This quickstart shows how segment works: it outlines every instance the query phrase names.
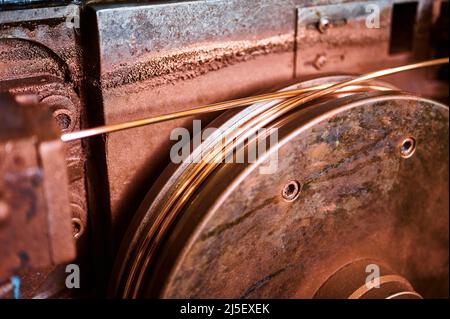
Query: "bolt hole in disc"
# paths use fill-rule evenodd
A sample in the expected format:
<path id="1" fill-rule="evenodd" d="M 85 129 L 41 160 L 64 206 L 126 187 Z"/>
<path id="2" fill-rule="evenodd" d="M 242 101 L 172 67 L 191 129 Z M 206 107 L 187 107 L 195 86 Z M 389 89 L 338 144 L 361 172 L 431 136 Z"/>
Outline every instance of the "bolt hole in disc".
<path id="1" fill-rule="evenodd" d="M 415 153 L 416 147 L 416 140 L 412 137 L 407 137 L 401 142 L 400 147 L 400 155 L 404 158 L 409 158 Z"/>
<path id="2" fill-rule="evenodd" d="M 290 202 L 295 200 L 296 199 L 297 199 L 300 194 L 301 190 L 301 184 L 298 182 L 294 180 L 290 181 L 284 186 L 284 187 L 282 191 L 282 195 L 284 199 L 285 200 Z"/>

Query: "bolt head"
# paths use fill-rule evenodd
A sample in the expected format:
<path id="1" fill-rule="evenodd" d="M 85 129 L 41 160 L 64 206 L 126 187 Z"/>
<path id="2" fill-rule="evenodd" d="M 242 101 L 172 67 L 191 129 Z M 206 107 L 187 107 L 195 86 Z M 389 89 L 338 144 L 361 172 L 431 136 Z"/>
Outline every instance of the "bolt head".
<path id="1" fill-rule="evenodd" d="M 331 26 L 331 22 L 329 18 L 325 16 L 323 17 L 321 17 L 318 24 L 318 29 L 321 33 L 325 33 Z"/>

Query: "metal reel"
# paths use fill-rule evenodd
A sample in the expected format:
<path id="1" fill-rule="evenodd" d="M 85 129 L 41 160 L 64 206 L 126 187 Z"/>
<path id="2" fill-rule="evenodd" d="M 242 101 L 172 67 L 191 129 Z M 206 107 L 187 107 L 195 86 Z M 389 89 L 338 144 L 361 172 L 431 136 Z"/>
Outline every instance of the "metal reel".
<path id="1" fill-rule="evenodd" d="M 191 161 L 202 153 L 196 149 L 186 161 L 178 166 L 169 167 L 149 193 L 137 214 L 123 243 L 112 278 L 112 294 L 119 297 L 208 298 L 423 298 L 448 296 L 448 108 L 438 103 L 394 90 L 388 84 L 379 84 L 341 93 L 299 107 L 288 113 L 272 113 L 271 109 L 282 101 L 255 104 L 239 112 L 228 112 L 211 125 L 217 127 L 237 141 L 244 135 L 248 137 L 244 143 L 235 143 L 225 150 L 225 156 L 240 149 L 247 155 L 261 137 L 252 136 L 250 131 L 264 128 L 277 130 L 279 143 L 271 144 L 269 134 L 262 137 L 271 148 L 251 163 L 224 163 Z M 201 145 L 211 154 L 224 146 L 222 136 L 213 133 Z M 380 285 L 371 288 L 365 284 L 372 270 L 377 270 Z M 300 87 L 342 79 L 328 77 L 295 85 Z M 276 167 L 266 171 L 276 156 Z"/>

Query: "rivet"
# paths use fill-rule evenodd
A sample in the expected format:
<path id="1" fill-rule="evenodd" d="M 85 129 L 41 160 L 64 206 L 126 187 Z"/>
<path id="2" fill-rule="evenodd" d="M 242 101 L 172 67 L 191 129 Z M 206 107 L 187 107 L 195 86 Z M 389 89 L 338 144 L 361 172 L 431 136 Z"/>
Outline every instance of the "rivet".
<path id="1" fill-rule="evenodd" d="M 321 17 L 319 21 L 317 26 L 318 30 L 322 33 L 325 33 L 331 26 L 331 22 L 329 18 L 325 16 L 323 17 Z"/>
<path id="2" fill-rule="evenodd" d="M 82 219 L 76 218 L 72 218 L 73 232 L 73 236 L 76 240 L 77 239 L 84 233 L 84 229 L 83 224 L 81 220 Z"/>

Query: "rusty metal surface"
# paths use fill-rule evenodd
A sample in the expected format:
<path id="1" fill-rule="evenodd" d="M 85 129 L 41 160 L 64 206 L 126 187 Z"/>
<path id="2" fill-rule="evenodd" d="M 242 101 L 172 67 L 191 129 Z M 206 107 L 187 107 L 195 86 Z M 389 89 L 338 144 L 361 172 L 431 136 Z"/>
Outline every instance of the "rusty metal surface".
<path id="1" fill-rule="evenodd" d="M 366 26 L 368 18 L 367 2 L 352 2 L 344 6 L 340 4 L 320 5 L 312 7 L 298 7 L 297 32 L 297 38 L 296 71 L 302 75 L 316 74 L 320 72 L 340 72 L 356 64 L 361 68 L 371 69 L 375 63 L 379 65 L 381 60 L 386 64 L 389 59 L 389 44 L 392 9 L 392 3 L 388 1 L 369 2 L 380 10 L 379 23 L 379 28 L 370 28 Z M 321 19 L 328 19 L 326 30 L 321 31 L 320 25 Z"/>
<path id="2" fill-rule="evenodd" d="M 231 297 L 311 297 L 311 290 L 324 275 L 338 264 L 361 256 L 376 257 L 386 260 L 410 279 L 425 296 L 446 296 L 448 249 L 448 187 L 446 159 L 448 155 L 448 111 L 414 99 L 410 101 L 389 101 L 368 103 L 350 112 L 344 112 L 327 120 L 297 137 L 297 145 L 280 149 L 279 156 L 284 159 L 277 175 L 264 179 L 256 173 L 250 174 L 214 211 L 182 259 L 165 291 L 166 297 L 200 296 Z M 300 199 L 293 204 L 279 202 L 278 192 L 287 178 L 298 180 L 304 185 Z M 422 148 L 408 163 L 398 156 L 397 145 L 404 135 L 412 135 L 418 139 Z M 427 279 L 441 285 L 436 291 L 428 291 Z M 429 191 L 418 185 L 435 184 Z M 192 275 L 193 269 L 202 276 Z"/>
<path id="3" fill-rule="evenodd" d="M 358 67 L 358 73 L 373 69 L 375 65 L 385 64 L 400 63 L 429 56 L 430 52 L 429 39 L 431 25 L 430 21 L 434 20 L 432 9 L 433 1 L 419 1 L 416 16 L 416 25 L 411 51 L 394 54 L 390 54 L 390 40 L 392 31 L 393 5 L 401 3 L 406 1 L 388 1 L 384 0 L 371 2 L 357 1 L 344 5 L 338 4 L 317 5 L 312 7 L 304 6 L 298 7 L 298 13 L 296 39 L 297 46 L 296 63 L 296 74 L 302 76 L 327 72 L 342 72 L 347 69 Z M 379 26 L 374 26 L 375 19 L 370 19 L 375 9 L 379 11 Z M 325 18 L 328 22 L 325 30 L 321 30 L 320 23 Z"/>
<path id="4" fill-rule="evenodd" d="M 2 261 L 0 265 L 0 274 L 1 282 L 9 277 L 22 271 L 49 266 L 72 260 L 75 256 L 75 245 L 72 234 L 71 217 L 65 157 L 62 143 L 59 139 L 59 133 L 50 113 L 46 110 L 37 111 L 33 109 L 33 105 L 18 105 L 11 95 L 2 95 L 1 104 L 2 117 L 0 119 L 0 157 L 1 177 L 0 181 L 2 216 L 0 232 L 0 239 L 2 255 Z"/>
<path id="5" fill-rule="evenodd" d="M 88 6 L 93 15 L 92 24 L 99 26 L 95 39 L 97 47 L 93 53 L 99 56 L 98 80 L 99 86 L 94 88 L 102 106 L 96 125 L 108 124 L 165 113 L 200 105 L 243 96 L 284 84 L 293 80 L 295 76 L 301 77 L 333 71 L 348 72 L 361 72 L 414 60 L 414 53 L 390 57 L 387 52 L 390 29 L 390 14 L 393 1 L 375 2 L 382 4 L 382 29 L 368 29 L 364 32 L 354 32 L 357 25 L 362 31 L 363 15 L 354 14 L 353 8 L 362 6 L 348 0 L 338 5 L 331 5 L 333 1 L 305 1 L 301 0 L 255 1 L 201 1 L 147 4 L 132 6 L 104 3 L 93 3 Z M 123 234 L 123 225 L 127 224 L 145 193 L 168 162 L 167 154 L 171 144 L 167 137 L 174 127 L 188 127 L 192 119 L 187 119 L 109 135 L 104 138 L 105 159 L 95 165 L 104 167 L 106 176 L 103 182 L 108 191 L 107 208 L 112 227 L 112 236 Z M 316 30 L 303 32 L 306 16 L 317 8 L 335 8 L 340 7 L 339 13 L 352 11 L 346 26 L 322 34 Z M 345 58 L 338 61 L 331 60 L 323 70 L 311 69 L 309 62 L 317 57 L 306 47 L 313 47 L 316 52 L 326 51 L 331 55 L 338 55 Z M 425 0 L 420 8 L 428 8 L 430 1 Z M 212 117 L 204 117 L 203 121 L 208 122 Z M 371 58 L 365 55 L 362 50 L 371 54 Z M 427 10 L 420 10 L 419 16 Z M 425 24 L 420 29 L 427 29 Z"/>
<path id="6" fill-rule="evenodd" d="M 81 51 L 76 29 L 66 26 L 67 6 L 55 6 L 57 7 L 35 8 L 0 12 L 0 92 L 8 92 L 15 95 L 35 95 L 40 103 L 34 107 L 48 108 L 52 113 L 62 132 L 69 132 L 80 129 L 83 125 L 85 112 L 81 94 L 82 69 L 81 60 Z M 65 149 L 69 171 L 70 195 L 73 216 L 81 220 L 83 228 L 87 228 L 86 180 L 84 171 L 85 155 L 81 142 L 65 144 Z"/>
<path id="7" fill-rule="evenodd" d="M 62 132 L 69 132 L 90 126 L 107 124 L 161 114 L 269 90 L 293 81 L 295 77 L 305 78 L 330 72 L 359 73 L 428 58 L 430 54 L 435 54 L 428 38 L 431 25 L 437 18 L 432 5 L 440 1 L 419 0 L 412 52 L 393 55 L 388 54 L 393 4 L 408 1 L 372 1 L 383 8 L 381 30 L 364 29 L 364 6 L 361 1 L 307 0 L 267 0 L 173 1 L 169 2 L 140 1 L 136 3 L 125 1 L 94 0 L 78 2 L 82 14 L 81 29 L 66 26 L 67 6 L 42 1 L 37 7 L 8 7 L 0 13 L 0 90 L 17 95 L 36 95 L 39 103 L 32 107 L 50 109 Z M 170 122 L 109 135 L 85 143 L 73 142 L 65 145 L 71 215 L 79 255 L 93 255 L 96 262 L 102 263 L 97 270 L 96 279 L 109 275 L 110 264 L 130 220 L 146 193 L 169 162 L 170 132 L 175 127 L 191 128 L 192 118 Z M 448 83 L 436 82 L 436 71 L 405 74 L 391 79 L 397 85 L 426 96 L 435 96 L 448 101 Z M 24 297 L 48 296 L 59 287 L 47 288 L 61 277 L 60 271 L 51 266 L 18 271 L 24 279 Z M 11 210 L 0 200 L 0 234 L 3 221 L 9 221 Z M 331 29 L 317 30 L 318 15 L 330 17 Z M 53 196 L 47 196 L 46 201 L 54 211 L 67 200 L 53 201 Z M 50 224 L 46 235 L 58 238 L 62 230 Z M 39 182 L 51 192 L 59 194 L 51 180 Z M 44 252 L 35 252 L 33 259 L 44 261 L 51 257 Z M 52 163 L 46 171 L 60 171 L 63 163 Z M 41 151 L 58 153 L 62 150 L 47 145 Z M 25 164 L 38 165 L 33 151 Z M 89 217 L 86 200 L 87 184 L 90 188 Z M 201 117 L 205 126 L 215 115 Z M 438 37 L 435 44 L 441 53 L 442 39 Z M 10 131 L 5 134 L 21 147 L 22 142 L 14 140 Z M 31 178 L 24 182 L 28 188 L 35 180 Z M 58 258 L 58 252 L 49 246 L 49 251 Z M 15 163 L 8 163 L 8 169 L 16 170 Z M 107 283 L 99 282 L 97 286 L 101 291 Z M 4 9 L 5 1 L 0 1 L 0 10 Z M 64 181 L 54 176 L 58 185 Z M 258 289 L 248 297 L 260 294 Z M 258 275 L 266 275 L 262 269 Z"/>
<path id="8" fill-rule="evenodd" d="M 231 63 L 278 51 L 292 51 L 294 43 L 292 22 L 294 18 L 292 4 L 296 1 L 232 1 L 206 2 L 198 1 L 163 4 L 151 4 L 134 7 L 98 7 L 97 17 L 99 21 L 99 38 L 102 56 L 106 58 L 102 61 L 104 80 L 110 80 L 111 72 L 119 73 L 122 67 L 127 75 L 131 73 L 127 68 L 133 67 L 140 71 L 140 77 L 122 79 L 126 81 L 140 81 L 150 77 L 156 77 L 177 71 L 190 70 L 200 72 L 199 66 L 205 69 L 220 69 Z M 148 64 L 148 72 L 144 71 L 144 64 Z M 173 75 L 168 80 L 173 81 L 177 78 Z M 246 56 L 251 52 L 255 56 Z"/>
<path id="9" fill-rule="evenodd" d="M 77 0 L 73 1 L 69 0 L 0 0 L 0 9 L 16 9 L 20 8 L 31 7 L 48 6 L 65 4 L 71 2 L 82 2 Z"/>
<path id="10" fill-rule="evenodd" d="M 13 46 L 9 50 L 15 50 L 18 45 L 30 46 L 26 52 L 2 52 L 2 63 L 8 62 L 11 67 L 7 68 L 5 64 L 3 70 L 11 72 L 15 71 L 14 63 L 29 63 L 30 68 L 38 64 L 44 69 L 47 62 L 45 56 L 51 56 L 59 64 L 58 69 L 55 69 L 51 72 L 66 72 L 65 76 L 73 82 L 74 87 L 79 86 L 82 68 L 80 62 L 81 52 L 75 28 L 69 28 L 66 23 L 67 9 L 66 5 L 60 7 L 42 8 L 11 11 L 0 11 L 0 43 Z M 25 73 L 20 77 L 25 77 Z"/>
<path id="11" fill-rule="evenodd" d="M 410 282 L 417 292 L 424 297 L 443 297 L 448 296 L 448 144 L 448 108 L 435 103 L 409 96 L 383 93 L 372 96 L 363 94 L 324 103 L 295 113 L 280 121 L 281 136 L 289 141 L 278 149 L 279 166 L 276 174 L 260 175 L 256 164 L 242 171 L 242 164 L 223 164 L 201 187 L 161 242 L 157 256 L 145 265 L 145 275 L 139 279 L 130 277 L 133 284 L 139 286 L 137 296 L 183 298 L 219 297 L 240 298 L 286 297 L 293 298 L 311 298 L 326 280 L 344 265 L 362 258 L 381 260 Z M 286 182 L 296 180 L 302 185 L 300 196 L 294 201 L 283 201 L 282 192 Z M 414 156 L 405 159 L 400 153 L 399 144 L 410 135 L 418 141 Z M 149 210 L 141 223 L 152 223 L 152 214 Z M 142 240 L 138 231 L 133 241 Z M 133 264 L 133 257 L 124 261 Z M 176 179 L 169 180 L 169 184 L 176 183 Z M 163 200 L 160 194 L 155 200 Z"/>

